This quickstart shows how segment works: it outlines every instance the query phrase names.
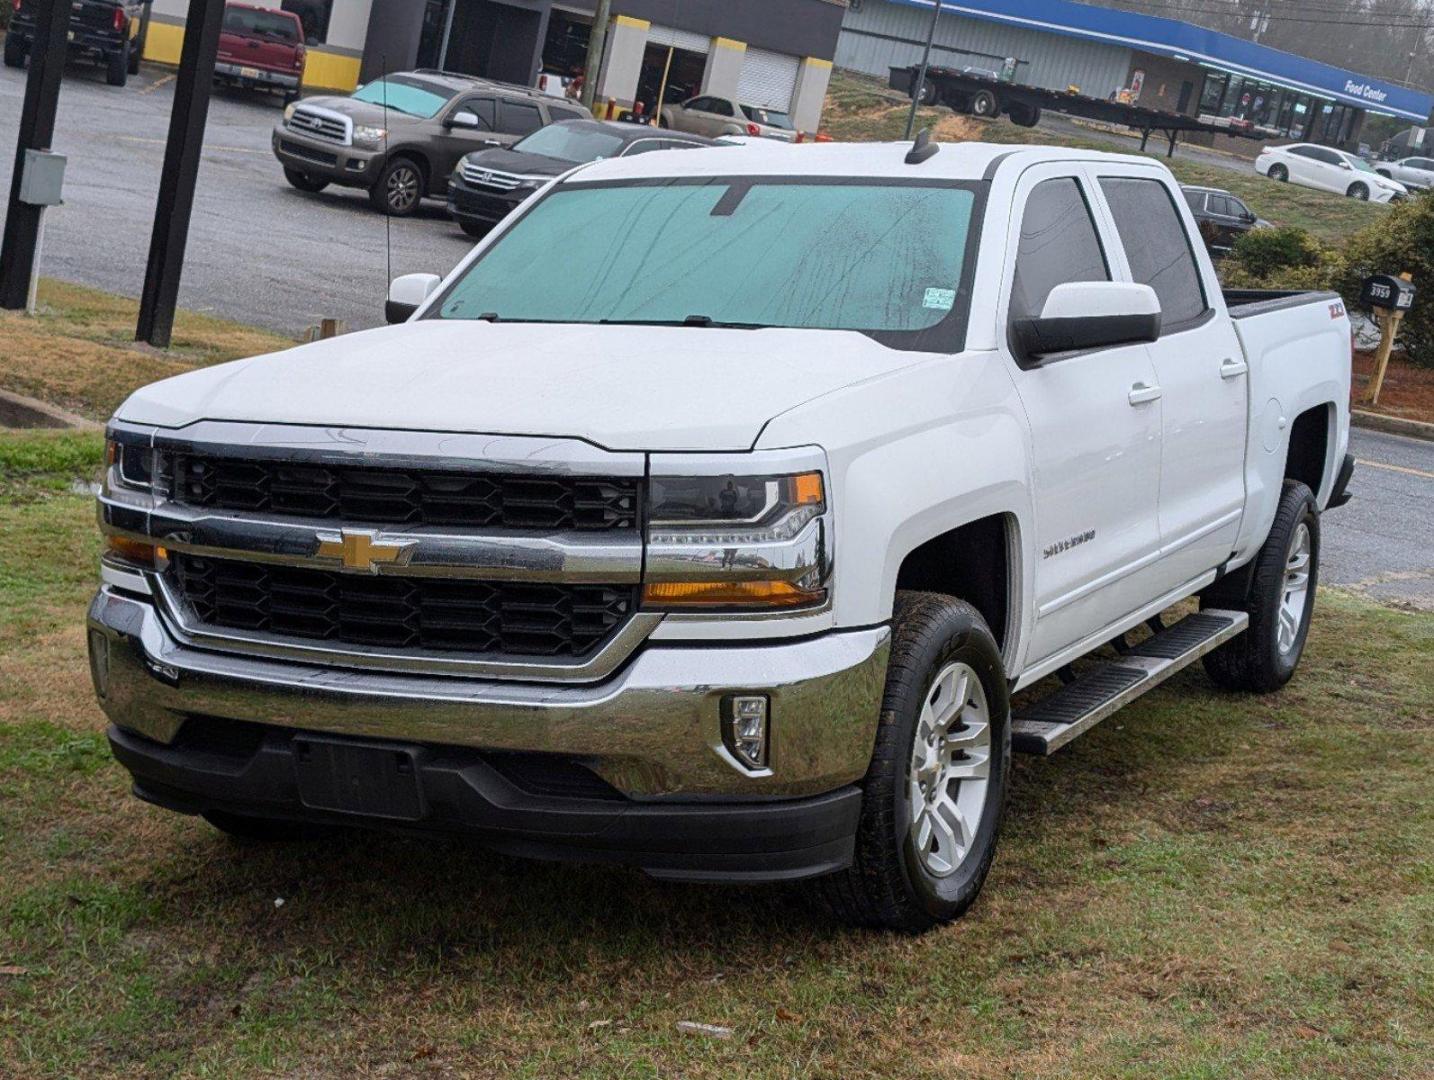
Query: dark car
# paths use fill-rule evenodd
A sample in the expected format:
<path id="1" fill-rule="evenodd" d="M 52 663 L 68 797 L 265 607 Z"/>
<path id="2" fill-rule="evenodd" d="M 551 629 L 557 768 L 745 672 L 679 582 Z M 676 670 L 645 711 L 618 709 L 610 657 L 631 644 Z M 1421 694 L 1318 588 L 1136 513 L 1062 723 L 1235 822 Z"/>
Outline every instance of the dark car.
<path id="1" fill-rule="evenodd" d="M 1225 190 L 1211 187 L 1183 186 L 1184 195 L 1196 220 L 1200 234 L 1212 256 L 1219 256 L 1227 253 L 1241 236 L 1252 229 L 1269 227 L 1269 223 L 1260 219 L 1237 197 Z"/>
<path id="2" fill-rule="evenodd" d="M 577 165 L 606 158 L 623 157 L 658 150 L 708 147 L 722 145 L 706 137 L 630 123 L 589 120 L 567 120 L 533 133 L 509 149 L 491 149 L 466 155 L 452 175 L 448 193 L 448 210 L 467 235 L 480 237 L 542 185 Z"/>
<path id="3" fill-rule="evenodd" d="M 128 75 L 137 74 L 144 43 L 140 36 L 142 16 L 150 0 L 75 0 L 70 18 L 67 53 L 68 59 L 87 58 L 104 65 L 108 84 L 115 86 L 125 86 Z M 3 59 L 6 67 L 23 67 L 34 44 L 36 28 L 36 12 L 41 0 L 17 0 L 4 45 Z"/>
<path id="4" fill-rule="evenodd" d="M 374 206 L 396 217 L 415 213 L 425 195 L 444 197 L 450 176 L 460 159 L 474 150 L 507 146 L 555 121 L 591 115 L 578 104 L 544 95 L 533 89 L 447 72 L 420 70 L 390 75 L 362 86 L 349 96 L 312 96 L 290 105 L 272 133 L 272 147 L 290 184 L 305 192 L 317 192 L 331 184 L 366 189 Z"/>

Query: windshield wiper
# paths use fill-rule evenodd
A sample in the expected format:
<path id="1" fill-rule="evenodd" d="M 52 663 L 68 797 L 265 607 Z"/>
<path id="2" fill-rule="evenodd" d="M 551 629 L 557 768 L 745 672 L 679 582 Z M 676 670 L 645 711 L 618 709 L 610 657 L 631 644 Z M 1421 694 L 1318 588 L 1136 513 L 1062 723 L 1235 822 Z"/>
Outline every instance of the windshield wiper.
<path id="1" fill-rule="evenodd" d="M 682 320 L 639 319 L 611 319 L 607 318 L 599 320 L 600 325 L 672 326 L 743 329 L 758 329 L 771 328 L 769 324 L 734 321 L 715 320 L 707 315 L 690 315 Z"/>

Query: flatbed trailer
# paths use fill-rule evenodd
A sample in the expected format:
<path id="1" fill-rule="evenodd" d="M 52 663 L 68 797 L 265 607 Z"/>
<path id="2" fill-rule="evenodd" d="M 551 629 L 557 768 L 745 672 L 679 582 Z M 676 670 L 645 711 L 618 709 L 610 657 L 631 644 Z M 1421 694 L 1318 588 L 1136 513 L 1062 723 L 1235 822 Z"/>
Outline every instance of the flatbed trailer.
<path id="1" fill-rule="evenodd" d="M 993 119 L 1003 113 L 1019 126 L 1035 127 L 1043 110 L 1127 126 L 1141 133 L 1141 151 L 1145 150 L 1151 133 L 1160 132 L 1168 139 L 1167 158 L 1172 156 L 1181 132 L 1207 132 L 1253 138 L 1254 134 L 1237 128 L 1213 124 L 1191 116 L 1064 91 L 1051 90 L 992 78 L 975 72 L 933 66 L 928 67 L 922 89 L 922 104 L 947 105 L 957 112 Z M 910 97 L 914 97 L 920 66 L 891 67 L 889 85 Z"/>

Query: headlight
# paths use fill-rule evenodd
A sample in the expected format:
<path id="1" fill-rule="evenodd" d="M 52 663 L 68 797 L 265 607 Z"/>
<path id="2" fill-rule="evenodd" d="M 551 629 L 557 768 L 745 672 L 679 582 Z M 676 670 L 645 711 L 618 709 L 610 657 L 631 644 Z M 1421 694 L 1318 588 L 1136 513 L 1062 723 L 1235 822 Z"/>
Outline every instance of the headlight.
<path id="1" fill-rule="evenodd" d="M 721 475 L 671 477 L 655 475 L 651 481 L 644 605 L 652 609 L 796 609 L 820 606 L 826 599 L 832 561 L 830 526 L 823 474 L 815 471 L 783 476 Z"/>
<path id="2" fill-rule="evenodd" d="M 141 490 L 151 490 L 154 478 L 154 451 L 149 447 L 123 443 L 111 438 L 106 440 L 106 462 L 111 480 L 123 487 Z"/>
<path id="3" fill-rule="evenodd" d="M 381 147 L 387 135 L 386 129 L 369 125 L 354 125 L 352 139 L 354 145 L 370 149 L 377 149 Z"/>

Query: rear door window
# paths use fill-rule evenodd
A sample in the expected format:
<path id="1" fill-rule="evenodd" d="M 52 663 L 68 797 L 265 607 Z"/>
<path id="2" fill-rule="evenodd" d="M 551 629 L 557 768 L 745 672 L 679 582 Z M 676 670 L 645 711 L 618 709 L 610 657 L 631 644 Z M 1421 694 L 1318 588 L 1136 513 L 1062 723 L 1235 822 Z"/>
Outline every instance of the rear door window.
<path id="1" fill-rule="evenodd" d="M 1118 177 L 1103 177 L 1100 182 L 1128 260 L 1133 280 L 1152 287 L 1160 300 L 1163 329 L 1176 329 L 1202 316 L 1207 307 L 1194 253 L 1169 191 L 1163 183 L 1153 179 Z"/>
<path id="2" fill-rule="evenodd" d="M 463 101 L 455 111 L 466 111 L 474 113 L 478 117 L 481 126 L 489 130 L 493 130 L 496 123 L 496 101 L 491 97 L 473 97 Z"/>
<path id="3" fill-rule="evenodd" d="M 504 100 L 500 101 L 500 130 L 507 134 L 518 135 L 527 135 L 543 127 L 543 119 L 537 106 L 529 103 Z"/>
<path id="4" fill-rule="evenodd" d="M 1051 290 L 1058 284 L 1077 281 L 1110 281 L 1111 277 L 1091 211 L 1078 181 L 1071 176 L 1042 181 L 1032 189 L 1023 211 L 1009 311 L 1010 318 L 1038 317 Z"/>

